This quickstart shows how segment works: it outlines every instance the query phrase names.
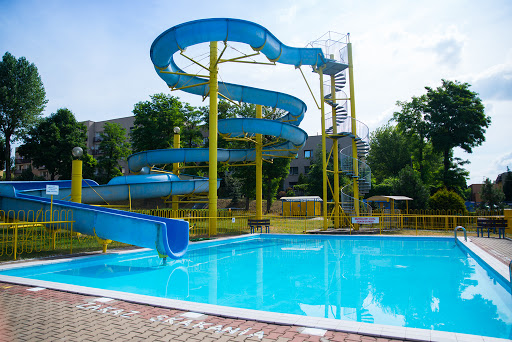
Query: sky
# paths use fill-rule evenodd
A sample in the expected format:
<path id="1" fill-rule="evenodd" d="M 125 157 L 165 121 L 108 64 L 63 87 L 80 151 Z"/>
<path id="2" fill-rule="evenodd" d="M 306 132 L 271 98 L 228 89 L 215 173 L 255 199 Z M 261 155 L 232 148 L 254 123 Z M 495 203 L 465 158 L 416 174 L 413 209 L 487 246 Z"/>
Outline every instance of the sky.
<path id="1" fill-rule="evenodd" d="M 469 154 L 459 149 L 454 150 L 456 156 L 471 162 L 464 167 L 470 171 L 468 184 L 481 183 L 487 177 L 493 180 L 512 165 L 511 122 L 508 117 L 512 111 L 512 0 L 445 0 L 413 1 L 317 0 L 203 1 L 148 0 L 144 1 L 128 0 L 124 1 L 0 0 L 0 53 L 9 52 L 18 58 L 24 56 L 38 67 L 49 100 L 44 115 L 49 115 L 60 108 L 69 108 L 79 121 L 100 121 L 130 116 L 135 103 L 149 100 L 150 95 L 170 91 L 155 72 L 149 56 L 150 45 L 158 35 L 169 28 L 188 21 L 206 18 L 237 18 L 255 22 L 265 27 L 287 46 L 303 47 L 330 31 L 344 34 L 349 33 L 353 47 L 355 87 L 354 95 L 357 119 L 368 125 L 370 132 L 385 124 L 398 109 L 395 101 L 406 101 L 426 93 L 425 87 L 439 87 L 443 79 L 470 83 L 472 90 L 478 93 L 492 122 L 486 133 L 486 141 Z M 305 101 L 309 108 L 301 127 L 310 135 L 320 134 L 320 113 L 300 73 L 291 66 L 238 66 L 219 69 L 224 81 L 259 87 L 291 94 Z M 170 93 L 193 106 L 208 105 L 199 97 L 178 91 Z M 310 86 L 318 94 L 318 77 L 307 69 L 303 69 Z"/>

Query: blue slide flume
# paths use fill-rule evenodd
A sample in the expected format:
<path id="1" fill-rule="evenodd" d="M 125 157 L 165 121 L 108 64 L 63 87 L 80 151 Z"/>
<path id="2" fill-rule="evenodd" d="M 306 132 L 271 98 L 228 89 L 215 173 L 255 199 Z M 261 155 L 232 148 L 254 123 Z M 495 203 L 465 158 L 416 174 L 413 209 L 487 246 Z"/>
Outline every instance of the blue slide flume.
<path id="1" fill-rule="evenodd" d="M 297 48 L 286 46 L 265 28 L 252 22 L 235 19 L 220 18 L 198 20 L 174 26 L 157 37 L 151 46 L 150 57 L 159 76 L 172 88 L 180 88 L 184 91 L 205 97 L 209 95 L 209 87 L 205 78 L 186 75 L 176 64 L 173 55 L 193 45 L 213 41 L 228 41 L 244 43 L 265 55 L 270 61 L 299 67 L 303 65 L 334 70 L 342 70 L 348 66 L 325 58 L 320 48 Z M 160 254 L 179 259 L 186 251 L 188 244 L 188 221 L 166 219 L 65 201 L 54 200 L 55 209 L 73 210 L 74 231 L 143 247 L 155 248 Z M 242 118 L 219 120 L 218 127 L 219 133 L 234 138 L 255 134 L 274 136 L 285 142 L 263 148 L 263 158 L 293 157 L 305 143 L 307 138 L 306 132 L 298 127 L 306 111 L 306 104 L 296 97 L 283 93 L 223 82 L 219 82 L 219 93 L 230 100 L 282 109 L 287 113 L 277 120 Z M 208 178 L 184 180 L 175 175 L 159 174 L 141 174 L 114 178 L 106 185 L 100 186 L 93 181 L 84 182 L 82 198 L 83 203 L 100 203 L 111 201 L 179 195 L 208 191 Z M 69 181 L 58 182 L 13 182 L 0 185 L 0 207 L 4 210 L 49 210 L 50 200 L 44 190 L 45 184 L 56 184 L 61 186 L 59 198 L 66 198 L 70 192 Z M 140 172 L 143 168 L 161 164 L 209 161 L 208 149 L 202 148 L 147 150 L 132 155 L 127 159 L 131 172 Z M 238 162 L 255 161 L 255 149 L 218 149 L 218 162 Z"/>

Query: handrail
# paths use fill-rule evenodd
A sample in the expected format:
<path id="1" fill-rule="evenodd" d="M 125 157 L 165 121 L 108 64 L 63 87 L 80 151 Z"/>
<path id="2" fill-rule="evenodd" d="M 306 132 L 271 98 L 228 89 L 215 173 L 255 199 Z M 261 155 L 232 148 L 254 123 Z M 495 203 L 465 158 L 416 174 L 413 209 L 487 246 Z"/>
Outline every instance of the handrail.
<path id="1" fill-rule="evenodd" d="M 509 264 L 509 283 L 512 289 L 512 259 Z"/>
<path id="2" fill-rule="evenodd" d="M 464 238 L 467 243 L 467 233 L 465 228 L 461 226 L 457 226 L 454 230 L 454 236 L 456 244 L 458 240 L 457 237 L 457 231 L 458 229 L 462 229 L 464 232 Z"/>

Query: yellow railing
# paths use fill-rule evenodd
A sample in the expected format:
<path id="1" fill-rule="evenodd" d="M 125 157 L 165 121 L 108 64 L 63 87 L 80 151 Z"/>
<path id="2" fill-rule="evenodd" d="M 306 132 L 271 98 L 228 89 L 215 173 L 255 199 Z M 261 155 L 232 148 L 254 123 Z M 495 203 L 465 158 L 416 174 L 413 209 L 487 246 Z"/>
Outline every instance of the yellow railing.
<path id="1" fill-rule="evenodd" d="M 11 210 L 7 211 L 0 210 L 0 260 L 17 259 L 22 255 L 25 257 L 32 255 L 38 254 L 38 256 L 56 254 L 61 254 L 66 252 L 73 253 L 73 250 L 96 250 L 100 246 L 95 237 L 73 232 L 73 214 L 72 210 L 36 211 L 30 210 L 26 211 L 22 210 L 18 211 Z M 118 246 L 124 244 L 118 243 L 114 243 L 110 246 Z"/>
<path id="2" fill-rule="evenodd" d="M 6 211 L 0 211 L 0 259 L 16 259 L 21 255 L 27 255 L 31 253 L 61 254 L 67 252 L 71 253 L 78 248 L 82 250 L 96 250 L 101 246 L 95 237 L 73 232 L 73 214 L 71 210 L 53 211 Z M 368 225 L 361 225 L 361 230 L 370 228 L 379 233 L 403 231 L 414 234 L 423 231 L 443 231 L 451 233 L 456 226 L 463 226 L 469 232 L 476 232 L 477 218 L 502 216 L 503 212 L 496 211 L 492 212 L 469 213 L 442 211 L 436 212 L 410 211 L 406 214 L 397 210 L 393 214 L 388 211 L 374 211 L 371 216 L 379 218 L 379 223 Z M 279 214 L 267 214 L 262 217 L 270 220 L 270 233 L 301 234 L 323 229 L 323 216 L 307 216 L 299 212 L 294 212 L 289 216 L 283 216 Z M 208 210 L 189 210 L 154 209 L 150 210 L 133 210 L 134 212 L 161 217 L 182 219 L 188 221 L 190 225 L 190 239 L 197 239 L 211 237 L 209 227 L 210 218 Z M 247 219 L 255 217 L 255 213 L 241 210 L 217 210 L 217 236 L 239 235 L 251 233 Z M 344 229 L 352 233 L 351 216 L 343 215 L 337 219 L 332 216 L 328 216 L 328 228 L 334 228 L 334 222 L 342 222 Z M 110 247 L 120 246 L 125 244 L 113 242 Z M 507 233 L 512 233 L 509 227 Z"/>

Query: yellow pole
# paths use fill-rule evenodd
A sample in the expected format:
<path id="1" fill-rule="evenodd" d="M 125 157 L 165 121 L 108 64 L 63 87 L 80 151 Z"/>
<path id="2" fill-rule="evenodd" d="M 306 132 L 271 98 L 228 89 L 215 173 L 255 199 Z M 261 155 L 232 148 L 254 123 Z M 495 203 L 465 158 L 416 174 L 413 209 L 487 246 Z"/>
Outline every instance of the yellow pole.
<path id="1" fill-rule="evenodd" d="M 354 88 L 354 83 L 352 51 L 352 46 L 350 42 L 347 45 L 348 60 L 349 66 L 349 77 L 350 99 L 352 125 L 352 133 L 355 138 L 357 136 L 356 123 L 355 101 Z M 355 140 L 353 137 L 352 142 L 353 171 L 354 174 L 353 179 L 354 209 L 354 216 L 360 216 L 359 199 L 359 188 L 358 179 L 359 175 L 358 164 L 357 145 Z M 358 230 L 358 225 L 355 225 L 354 229 Z"/>
<path id="2" fill-rule="evenodd" d="M 179 197 L 173 194 L 172 199 L 172 205 L 173 217 L 178 217 L 179 203 Z M 173 148 L 176 149 L 182 148 L 180 146 L 180 130 L 175 128 L 174 141 Z M 179 168 L 180 164 L 178 163 L 173 163 L 173 173 L 177 176 L 179 176 Z"/>
<path id="3" fill-rule="evenodd" d="M 321 113 L 321 119 L 322 141 L 322 161 L 323 183 L 323 230 L 327 230 L 328 226 L 327 217 L 328 214 L 327 209 L 328 194 L 327 193 L 327 170 L 326 147 L 326 138 L 325 115 L 324 97 L 324 93 L 323 82 L 324 84 L 323 75 L 323 68 L 320 68 L 318 71 L 320 79 L 320 89 L 321 107 L 320 105 Z"/>
<path id="4" fill-rule="evenodd" d="M 262 156 L 262 134 L 256 134 L 256 161 L 255 159 L 256 167 L 256 219 L 261 220 L 263 215 L 263 211 L 262 206 L 263 206 L 262 195 L 262 163 L 263 165 Z M 256 109 L 256 118 L 261 119 L 262 117 L 262 106 L 257 104 Z"/>
<path id="5" fill-rule="evenodd" d="M 217 134 L 218 128 L 217 116 L 218 104 L 218 76 L 217 53 L 217 41 L 212 41 L 210 44 L 210 71 L 209 94 L 209 102 L 210 106 L 209 113 L 209 236 L 217 234 L 217 222 L 216 218 L 217 214 L 217 145 L 218 138 Z"/>
<path id="6" fill-rule="evenodd" d="M 70 199 L 72 202 L 81 203 L 82 197 L 82 161 L 78 159 L 74 159 L 72 162 L 71 193 L 71 199 Z"/>
<path id="7" fill-rule="evenodd" d="M 338 139 L 334 136 L 333 143 L 333 157 L 334 187 L 334 191 L 333 195 L 335 208 L 334 213 L 334 228 L 340 228 L 340 198 L 339 175 L 339 152 Z M 331 98 L 333 102 L 332 111 L 332 116 L 333 134 L 336 135 L 337 133 L 336 110 L 336 97 L 335 80 L 335 76 L 331 75 L 330 79 L 331 83 Z M 334 55 L 330 55 L 331 59 L 334 59 Z"/>
<path id="8" fill-rule="evenodd" d="M 18 233 L 18 225 L 16 222 L 14 226 L 15 231 L 14 238 L 13 258 L 13 260 L 16 260 L 17 258 L 17 251 Z"/>

